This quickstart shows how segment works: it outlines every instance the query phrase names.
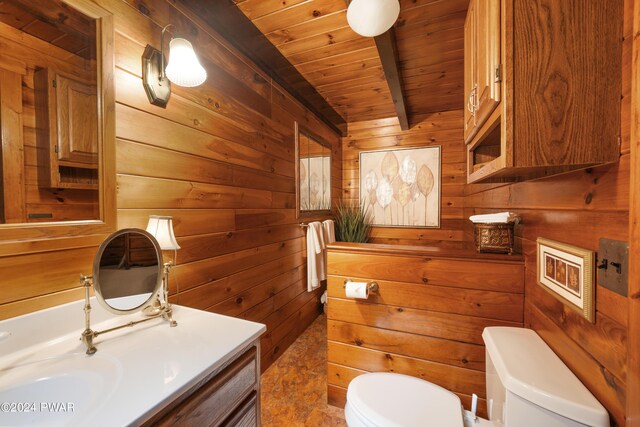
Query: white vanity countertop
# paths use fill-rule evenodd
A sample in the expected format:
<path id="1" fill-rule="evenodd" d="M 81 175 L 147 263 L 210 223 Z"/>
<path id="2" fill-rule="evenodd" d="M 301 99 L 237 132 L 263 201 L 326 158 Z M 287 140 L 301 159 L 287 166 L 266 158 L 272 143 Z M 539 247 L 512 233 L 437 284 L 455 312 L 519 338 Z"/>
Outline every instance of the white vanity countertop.
<path id="1" fill-rule="evenodd" d="M 179 326 L 172 328 L 164 319 L 154 319 L 138 325 L 98 336 L 93 342 L 98 350 L 92 357 L 85 354 L 85 349 L 79 338 L 84 326 L 83 300 L 0 322 L 0 425 L 47 425 L 117 426 L 141 423 L 236 355 L 265 331 L 265 325 L 174 305 L 174 318 Z M 109 314 L 92 298 L 92 329 L 98 331 L 143 318 L 141 313 L 123 316 Z"/>

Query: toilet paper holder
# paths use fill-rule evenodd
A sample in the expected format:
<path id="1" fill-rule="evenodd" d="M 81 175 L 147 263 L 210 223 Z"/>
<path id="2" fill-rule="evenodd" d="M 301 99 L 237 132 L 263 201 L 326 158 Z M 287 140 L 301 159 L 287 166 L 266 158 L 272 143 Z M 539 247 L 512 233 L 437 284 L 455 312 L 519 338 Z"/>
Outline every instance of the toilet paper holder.
<path id="1" fill-rule="evenodd" d="M 376 292 L 379 290 L 379 286 L 377 282 L 375 281 L 371 281 L 367 286 L 369 292 Z M 343 287 L 346 288 L 347 284 L 353 280 L 349 279 L 346 279 L 344 282 L 344 283 Z"/>

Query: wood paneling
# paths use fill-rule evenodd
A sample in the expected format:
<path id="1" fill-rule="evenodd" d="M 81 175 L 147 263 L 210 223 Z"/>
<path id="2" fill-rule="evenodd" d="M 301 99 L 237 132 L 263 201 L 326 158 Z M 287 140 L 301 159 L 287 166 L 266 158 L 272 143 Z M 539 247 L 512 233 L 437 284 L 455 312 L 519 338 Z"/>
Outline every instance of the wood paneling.
<path id="1" fill-rule="evenodd" d="M 382 65 L 373 39 L 359 36 L 348 27 L 346 16 L 346 4 L 344 0 L 313 0 L 302 2 L 287 2 L 286 7 L 278 0 L 266 0 L 259 10 L 252 1 L 236 1 L 237 5 L 253 23 L 303 76 L 329 103 L 347 122 L 393 116 L 395 112 L 392 97 L 382 71 Z M 327 84 L 322 81 L 322 74 L 333 74 L 333 68 L 369 60 L 378 73 L 361 75 L 357 72 L 350 73 L 338 81 Z"/>
<path id="2" fill-rule="evenodd" d="M 417 148 L 441 145 L 441 229 L 411 228 L 373 228 L 370 242 L 383 243 L 429 245 L 435 243 L 456 244 L 464 239 L 461 230 L 463 189 L 465 180 L 465 168 L 464 145 L 461 132 L 463 118 L 460 110 L 416 116 L 412 120 L 412 129 L 402 132 L 396 117 L 359 122 L 349 123 L 347 137 L 343 137 L 343 199 L 350 201 L 357 202 L 359 198 L 360 179 L 359 160 L 359 152 L 384 149 L 405 148 Z"/>
<path id="3" fill-rule="evenodd" d="M 0 223 L 21 223 L 26 222 L 25 185 L 23 126 L 22 120 L 23 112 L 21 82 L 21 75 L 11 71 L 0 69 L 0 129 L 2 133 L 0 152 L 0 184 L 2 188 L 0 192 L 1 203 Z"/>
<path id="4" fill-rule="evenodd" d="M 337 132 L 342 134 L 346 133 L 346 123 L 343 117 L 335 111 L 317 91 L 282 54 L 236 5 L 236 1 L 203 2 L 199 0 L 180 0 L 175 4 L 196 13 L 206 24 L 215 29 L 236 48 L 256 64 L 286 91 L 297 99 L 311 112 L 315 114 Z M 250 3 L 249 8 L 254 8 L 257 13 L 269 13 L 270 6 L 275 6 L 274 11 L 288 6 L 291 2 L 275 3 L 262 1 L 260 5 Z M 135 6 L 144 13 L 149 9 L 147 4 L 136 2 Z"/>
<path id="5" fill-rule="evenodd" d="M 398 246 L 394 252 L 394 246 L 335 244 L 330 247 L 328 255 L 328 321 L 329 403 L 344 405 L 344 390 L 353 378 L 365 372 L 389 371 L 412 375 L 440 385 L 459 395 L 467 408 L 472 394 L 477 393 L 481 399 L 480 413 L 484 413 L 485 383 L 485 355 L 481 333 L 486 326 L 523 326 L 524 292 L 524 269 L 521 257 L 491 256 L 480 259 L 473 250 L 434 250 Z M 371 293 L 367 301 L 346 298 L 344 287 L 345 279 L 378 283 L 379 290 Z"/>
<path id="6" fill-rule="evenodd" d="M 629 264 L 629 295 L 628 302 L 629 308 L 628 327 L 628 365 L 627 398 L 626 411 L 628 426 L 633 427 L 640 427 L 640 36 L 640 1 L 636 0 L 633 4 L 628 6 L 627 20 L 633 22 L 633 37 L 631 73 L 631 84 L 630 127 L 631 174 L 630 183 L 630 207 L 629 240 L 630 251 Z"/>
<path id="7" fill-rule="evenodd" d="M 132 227 L 145 228 L 149 214 L 173 215 L 177 239 L 182 248 L 177 254 L 177 264 L 170 276 L 170 300 L 175 303 L 267 323 L 268 330 L 262 341 L 263 370 L 267 368 L 317 316 L 320 291 L 306 292 L 306 258 L 303 232 L 295 215 L 294 150 L 294 121 L 298 121 L 332 145 L 334 199 L 340 196 L 342 181 L 342 155 L 339 136 L 319 119 L 307 110 L 191 12 L 169 1 L 158 0 L 141 12 L 134 1 L 101 0 L 100 4 L 114 14 L 116 50 L 116 148 L 118 228 Z M 87 239 L 87 243 L 64 252 L 48 246 L 47 253 L 0 257 L 3 291 L 0 300 L 0 319 L 81 297 L 77 275 L 89 272 L 99 239 Z M 190 89 L 175 86 L 167 109 L 162 109 L 149 104 L 142 85 L 140 57 L 147 43 L 158 46 L 161 28 L 172 22 L 193 44 L 210 76 L 202 86 Z M 81 201 L 80 196 L 68 195 L 71 199 Z M 27 150 L 26 158 L 34 156 Z"/>
<path id="8" fill-rule="evenodd" d="M 95 23 L 89 18 L 74 8 L 59 0 L 51 0 L 45 7 L 39 2 L 35 0 L 3 0 L 0 4 L 0 21 L 51 44 L 67 51 L 71 54 L 80 56 L 86 59 L 96 59 L 96 49 L 95 44 L 96 30 Z"/>
<path id="9" fill-rule="evenodd" d="M 379 54 L 373 39 L 359 36 L 348 26 L 346 18 L 346 2 L 342 0 L 281 1 L 277 0 L 236 0 L 237 6 L 286 58 L 349 123 L 393 116 L 397 113 L 394 104 L 400 98 L 392 96 L 385 78 Z M 469 0 L 459 0 L 443 2 L 431 0 L 422 1 L 402 0 L 400 16 L 395 26 L 398 50 L 398 70 L 403 87 L 396 85 L 398 91 L 404 91 L 409 115 L 409 124 L 414 125 L 413 115 L 462 108 L 462 76 L 461 69 L 463 57 L 463 21 Z M 386 76 L 395 82 L 398 78 Z"/>
<path id="10" fill-rule="evenodd" d="M 625 425 L 625 406 L 629 406 L 626 386 L 637 378 L 637 371 L 633 373 L 626 349 L 633 341 L 628 328 L 628 304 L 626 298 L 598 285 L 596 289 L 596 312 L 595 323 L 591 324 L 571 309 L 559 302 L 537 284 L 536 271 L 536 238 L 543 237 L 597 251 L 600 237 L 629 241 L 629 215 L 630 167 L 630 112 L 631 50 L 632 32 L 630 15 L 633 8 L 633 0 L 625 0 L 625 11 L 622 66 L 621 155 L 619 163 L 544 179 L 507 185 L 501 184 L 473 184 L 466 187 L 464 201 L 464 216 L 480 213 L 508 210 L 518 213 L 523 220 L 517 231 L 517 245 L 525 257 L 526 270 L 525 285 L 525 325 L 537 331 L 549 345 L 608 410 L 615 425 Z M 466 236 L 469 240 L 473 239 L 471 224 L 465 221 Z M 598 124 L 599 116 L 588 119 Z"/>
<path id="11" fill-rule="evenodd" d="M 405 85 L 405 93 L 407 101 L 411 126 L 416 122 L 414 116 L 437 111 L 459 110 L 463 108 L 463 77 L 462 73 L 464 49 L 464 22 L 469 0 L 436 1 L 432 0 L 400 0 L 401 10 L 399 20 L 395 27 L 402 79 Z"/>
<path id="12" fill-rule="evenodd" d="M 20 223 L 50 221 L 66 221 L 96 219 L 100 216 L 98 206 L 98 192 L 69 189 L 44 188 L 39 185 L 39 179 L 45 166 L 36 139 L 37 126 L 35 118 L 36 110 L 34 74 L 37 69 L 52 68 L 88 81 L 95 80 L 95 61 L 87 61 L 60 48 L 0 22 L 0 39 L 5 57 L 0 64 L 1 79 L 0 96 L 2 127 L 2 173 L 4 177 L 4 223 Z"/>

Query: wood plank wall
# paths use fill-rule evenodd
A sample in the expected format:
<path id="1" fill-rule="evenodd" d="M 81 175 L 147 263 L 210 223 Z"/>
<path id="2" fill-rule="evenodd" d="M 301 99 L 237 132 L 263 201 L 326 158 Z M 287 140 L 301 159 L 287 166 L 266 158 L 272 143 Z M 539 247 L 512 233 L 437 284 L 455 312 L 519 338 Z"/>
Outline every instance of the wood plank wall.
<path id="1" fill-rule="evenodd" d="M 4 163 L 0 171 L 5 177 L 5 190 L 4 223 L 17 223 L 49 221 L 65 221 L 98 218 L 98 192 L 89 190 L 58 189 L 42 188 L 38 185 L 38 152 L 36 138 L 34 71 L 40 68 L 50 68 L 87 81 L 95 80 L 95 61 L 86 60 L 65 50 L 16 29 L 4 23 L 0 23 L 0 41 L 3 47 L 3 57 L 0 61 L 0 69 L 2 73 L 2 90 L 0 94 L 3 107 L 9 107 L 2 116 L 2 129 L 4 142 L 0 155 Z M 52 218 L 30 219 L 29 215 L 51 214 Z M 17 128 L 10 129 L 13 122 Z M 9 102 L 12 95 L 14 102 Z M 13 161 L 6 160 L 13 157 Z"/>
<path id="2" fill-rule="evenodd" d="M 630 379 L 627 385 L 627 423 L 629 427 L 640 427 L 640 37 L 637 36 L 640 32 L 640 0 L 635 0 L 633 7 L 633 34 L 637 35 L 633 38 L 631 74 L 632 78 L 631 89 L 631 113 L 630 152 L 631 160 L 630 199 L 629 272 L 629 284 L 628 353 L 628 375 Z"/>
<path id="3" fill-rule="evenodd" d="M 523 326 L 524 268 L 521 256 L 478 255 L 473 249 L 457 250 L 441 253 L 394 245 L 368 245 L 336 244 L 328 252 L 328 397 L 331 404 L 345 406 L 347 385 L 354 378 L 366 372 L 395 372 L 415 376 L 445 387 L 458 395 L 466 408 L 470 408 L 471 394 L 476 393 L 480 398 L 479 413 L 486 417 L 485 352 L 481 334 L 486 326 Z M 368 300 L 355 300 L 345 296 L 344 283 L 346 279 L 379 283 L 379 291 L 370 294 Z"/>
<path id="4" fill-rule="evenodd" d="M 571 173 L 545 179 L 508 185 L 470 185 L 466 188 L 464 202 L 464 215 L 509 210 L 519 213 L 524 221 L 517 231 L 518 244 L 526 258 L 525 311 L 525 326 L 536 330 L 608 410 L 618 425 L 625 424 L 625 394 L 627 379 L 627 329 L 628 303 L 626 298 L 599 286 L 596 292 L 596 324 L 588 323 L 577 313 L 560 303 L 536 283 L 536 237 L 544 237 L 597 251 L 600 237 L 627 241 L 629 237 L 630 119 L 632 17 L 633 0 L 625 0 L 623 55 L 621 138 L 621 157 L 619 163 Z M 472 239 L 472 230 L 468 224 L 465 229 L 468 240 Z"/>
<path id="5" fill-rule="evenodd" d="M 628 303 L 626 298 L 598 286 L 596 298 L 596 323 L 592 325 L 537 286 L 535 274 L 535 240 L 540 236 L 595 250 L 601 237 L 628 240 L 629 209 L 631 53 L 633 0 L 625 0 L 623 56 L 621 131 L 621 157 L 619 163 L 544 179 L 514 184 L 486 184 L 464 185 L 464 149 L 462 141 L 462 111 L 443 112 L 424 117 L 410 131 L 400 132 L 396 118 L 349 124 L 348 136 L 343 139 L 344 183 L 344 198 L 357 200 L 359 192 L 358 152 L 362 151 L 409 146 L 442 145 L 443 188 L 442 197 L 442 230 L 375 228 L 372 242 L 399 244 L 445 244 L 450 246 L 456 242 L 473 240 L 473 231 L 467 219 L 471 214 L 511 210 L 521 214 L 525 221 L 517 232 L 517 245 L 526 258 L 525 326 L 536 330 L 585 384 L 609 411 L 615 423 L 625 425 L 625 395 L 627 371 L 627 329 Z"/>
<path id="6" fill-rule="evenodd" d="M 118 228 L 131 227 L 145 228 L 149 214 L 173 214 L 177 239 L 182 248 L 177 253 L 177 267 L 173 269 L 170 281 L 172 302 L 266 323 L 268 330 L 262 341 L 262 369 L 266 369 L 318 314 L 319 291 L 307 294 L 304 234 L 295 215 L 294 149 L 294 123 L 295 119 L 333 145 L 333 198 L 340 196 L 342 183 L 340 138 L 295 101 L 264 74 L 188 11 L 177 10 L 172 1 L 99 0 L 99 4 L 113 13 L 115 18 L 116 86 L 116 127 Z M 0 319 L 80 298 L 77 275 L 89 272 L 97 243 L 94 239 L 87 247 L 62 252 L 53 247 L 50 253 L 0 258 L 1 289 Z M 147 43 L 159 48 L 161 28 L 170 22 L 191 41 L 208 73 L 205 85 L 191 89 L 175 86 L 166 110 L 150 105 L 143 90 L 141 78 L 141 56 Z"/>
<path id="7" fill-rule="evenodd" d="M 463 124 L 462 110 L 453 110 L 412 117 L 412 128 L 407 131 L 401 131 L 397 118 L 392 118 L 350 123 L 348 125 L 348 135 L 343 138 L 343 196 L 346 201 L 358 202 L 360 185 L 359 152 L 399 148 L 413 148 L 435 146 L 441 146 L 441 186 L 441 227 L 438 229 L 373 227 L 371 242 L 376 243 L 428 245 L 436 243 L 453 246 L 464 240 L 463 227 L 463 191 L 466 180 L 465 169 L 466 155 L 461 131 Z"/>

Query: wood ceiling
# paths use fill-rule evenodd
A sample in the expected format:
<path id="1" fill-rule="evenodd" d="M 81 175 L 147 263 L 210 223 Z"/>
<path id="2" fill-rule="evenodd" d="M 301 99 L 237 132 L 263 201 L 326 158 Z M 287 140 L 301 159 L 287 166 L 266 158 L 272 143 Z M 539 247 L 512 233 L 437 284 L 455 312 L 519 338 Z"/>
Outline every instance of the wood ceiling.
<path id="1" fill-rule="evenodd" d="M 95 21 L 59 0 L 0 0 L 0 21 L 24 32 L 86 59 L 96 59 L 96 28 Z"/>
<path id="2" fill-rule="evenodd" d="M 237 6 L 328 103 L 337 112 L 348 122 L 369 120 L 396 116 L 393 98 L 386 80 L 381 61 L 374 39 L 362 37 L 353 32 L 347 24 L 345 0 L 234 0 Z M 425 113 L 463 108 L 463 26 L 469 0 L 400 0 L 401 6 L 400 16 L 394 27 L 402 88 L 410 123 L 413 116 Z"/>

